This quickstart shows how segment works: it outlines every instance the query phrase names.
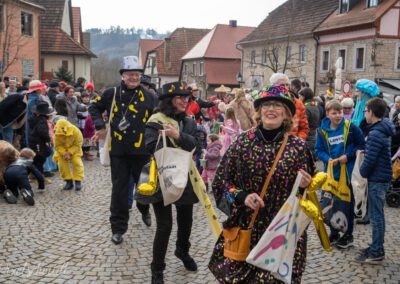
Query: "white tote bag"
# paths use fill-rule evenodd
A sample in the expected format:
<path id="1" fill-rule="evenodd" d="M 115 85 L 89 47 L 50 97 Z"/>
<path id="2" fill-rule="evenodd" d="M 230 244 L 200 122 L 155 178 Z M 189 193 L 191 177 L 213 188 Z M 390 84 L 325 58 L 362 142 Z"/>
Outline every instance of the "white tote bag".
<path id="1" fill-rule="evenodd" d="M 162 139 L 163 147 L 155 152 L 154 155 L 157 163 L 159 183 L 162 193 L 165 206 L 171 204 L 180 199 L 184 191 L 188 181 L 188 176 L 194 150 L 190 152 L 178 148 L 168 147 L 167 144 L 165 132 L 166 131 L 162 130 L 157 142 L 157 146 L 161 137 Z"/>
<path id="2" fill-rule="evenodd" d="M 294 186 L 290 195 L 270 224 L 257 244 L 251 251 L 246 260 L 246 262 L 262 269 L 270 271 L 274 277 L 286 283 L 291 283 L 293 260 L 298 241 L 304 231 L 311 221 L 300 207 L 299 199 L 296 195 L 302 178 L 302 174 L 298 173 Z"/>
<path id="3" fill-rule="evenodd" d="M 99 140 L 99 157 L 101 165 L 106 166 L 104 167 L 110 166 L 110 158 L 109 147 L 111 138 L 110 135 L 111 135 L 110 130 L 110 126 L 108 123 L 107 128 L 107 132 L 106 136 L 104 140 Z"/>
<path id="4" fill-rule="evenodd" d="M 354 212 L 357 217 L 363 218 L 367 211 L 368 188 L 367 190 L 368 184 L 367 179 L 362 177 L 360 173 L 360 168 L 362 163 L 364 159 L 364 153 L 361 151 L 357 151 L 357 154 L 355 163 L 351 178 L 351 182 L 353 190 L 354 198 L 355 202 L 354 207 Z"/>
<path id="5" fill-rule="evenodd" d="M 110 119 L 113 108 L 113 106 L 115 102 L 116 91 L 116 87 L 114 87 L 114 93 L 113 100 L 111 106 L 109 114 L 108 112 L 109 119 L 106 128 L 107 128 L 107 132 L 106 136 L 104 140 L 102 139 L 99 140 L 99 157 L 101 165 L 106 166 L 104 167 L 110 166 L 110 156 L 109 149 L 111 141 L 111 132 Z"/>

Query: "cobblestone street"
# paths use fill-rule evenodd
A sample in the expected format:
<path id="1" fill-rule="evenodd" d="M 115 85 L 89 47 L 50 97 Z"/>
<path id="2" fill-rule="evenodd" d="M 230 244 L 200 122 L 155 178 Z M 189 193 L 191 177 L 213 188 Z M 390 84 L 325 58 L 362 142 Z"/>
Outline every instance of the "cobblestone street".
<path id="1" fill-rule="evenodd" d="M 35 191 L 35 207 L 29 207 L 20 198 L 16 205 L 8 205 L 2 197 L 0 201 L 0 283 L 150 283 L 150 266 L 152 251 L 152 242 L 155 230 L 154 215 L 152 227 L 148 228 L 143 224 L 136 208 L 132 209 L 128 232 L 124 237 L 124 242 L 117 247 L 110 240 L 109 209 L 111 186 L 109 169 L 102 168 L 97 161 L 85 162 L 86 176 L 82 192 L 60 190 L 64 184 L 58 177 L 51 178 L 52 182 L 43 194 Z M 356 225 L 355 230 L 355 248 L 342 251 L 334 250 L 332 257 L 324 252 L 320 246 L 312 225 L 309 229 L 307 268 L 303 278 L 303 283 L 400 283 L 400 234 L 399 209 L 386 208 L 386 258 L 382 266 L 362 265 L 351 261 L 360 248 L 365 247 L 370 240 L 370 226 Z M 167 255 L 165 277 L 166 283 L 216 283 L 207 266 L 214 242 L 205 217 L 200 206 L 196 204 L 191 241 L 192 245 L 191 252 L 199 266 L 198 273 L 187 272 L 181 262 L 173 255 L 176 237 L 176 225 L 173 230 Z"/>

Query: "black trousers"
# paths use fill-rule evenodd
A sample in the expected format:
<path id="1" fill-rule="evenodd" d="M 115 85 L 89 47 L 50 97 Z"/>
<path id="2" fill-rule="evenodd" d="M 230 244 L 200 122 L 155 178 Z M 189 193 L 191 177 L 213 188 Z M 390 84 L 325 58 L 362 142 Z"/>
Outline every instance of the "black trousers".
<path id="1" fill-rule="evenodd" d="M 151 265 L 153 270 L 165 270 L 165 258 L 168 246 L 170 234 L 172 229 L 172 205 L 164 206 L 163 201 L 153 204 L 157 225 L 157 227 L 153 245 L 153 260 Z M 177 227 L 178 225 L 176 247 L 178 247 L 184 252 L 188 252 L 190 247 L 189 237 L 190 237 L 193 219 L 193 204 L 183 205 L 175 206 L 177 211 Z"/>
<path id="2" fill-rule="evenodd" d="M 38 154 L 37 152 L 36 155 L 33 160 L 33 163 L 40 172 L 41 173 L 43 174 L 44 170 L 44 165 L 46 161 L 47 157 L 43 157 L 43 156 Z"/>
<path id="3" fill-rule="evenodd" d="M 135 183 L 137 183 L 143 166 L 149 161 L 149 156 L 145 155 L 137 155 L 133 156 L 111 156 L 111 169 L 112 187 L 111 204 L 110 209 L 111 213 L 110 220 L 112 232 L 113 234 L 118 233 L 123 234 L 127 231 L 129 218 L 129 210 L 128 201 L 130 178 L 133 177 Z M 149 212 L 149 205 L 142 205 L 137 203 L 137 207 L 142 214 Z"/>

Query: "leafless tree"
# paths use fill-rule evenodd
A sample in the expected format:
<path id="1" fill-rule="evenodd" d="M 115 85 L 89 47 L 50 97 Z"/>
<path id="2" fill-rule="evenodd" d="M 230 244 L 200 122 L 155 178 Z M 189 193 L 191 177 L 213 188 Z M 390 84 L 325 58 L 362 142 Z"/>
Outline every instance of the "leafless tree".
<path id="1" fill-rule="evenodd" d="M 110 58 L 105 54 L 102 53 L 98 55 L 98 58 L 92 61 L 92 73 L 94 84 L 95 82 L 96 89 L 100 89 L 104 87 L 109 87 L 117 83 L 121 79 L 119 72 L 120 62 L 118 58 Z"/>
<path id="2" fill-rule="evenodd" d="M 22 46 L 24 46 L 25 42 L 24 38 L 21 32 L 20 24 L 21 20 L 20 7 L 17 1 L 10 1 L 4 0 L 0 2 L 2 15 L 0 18 L 4 15 L 4 19 L 0 24 L 0 48 L 2 56 L 2 63 L 0 67 L 1 77 L 3 80 L 4 75 L 7 71 L 19 58 Z"/>

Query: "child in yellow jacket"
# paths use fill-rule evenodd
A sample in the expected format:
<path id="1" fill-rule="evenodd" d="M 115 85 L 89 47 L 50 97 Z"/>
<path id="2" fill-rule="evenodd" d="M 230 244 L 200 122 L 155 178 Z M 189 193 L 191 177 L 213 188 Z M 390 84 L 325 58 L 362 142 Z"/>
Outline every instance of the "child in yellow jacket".
<path id="1" fill-rule="evenodd" d="M 54 143 L 55 153 L 53 157 L 53 161 L 58 164 L 61 177 L 66 181 L 66 183 L 63 189 L 66 190 L 71 190 L 74 186 L 73 182 L 75 182 L 75 189 L 80 191 L 82 187 L 81 182 L 84 177 L 84 166 L 81 158 L 83 154 L 82 150 L 83 138 L 80 130 L 75 126 L 65 119 L 61 119 L 56 122 L 55 128 Z"/>

